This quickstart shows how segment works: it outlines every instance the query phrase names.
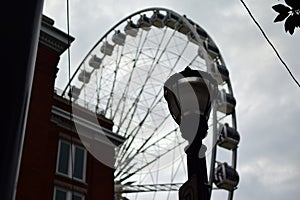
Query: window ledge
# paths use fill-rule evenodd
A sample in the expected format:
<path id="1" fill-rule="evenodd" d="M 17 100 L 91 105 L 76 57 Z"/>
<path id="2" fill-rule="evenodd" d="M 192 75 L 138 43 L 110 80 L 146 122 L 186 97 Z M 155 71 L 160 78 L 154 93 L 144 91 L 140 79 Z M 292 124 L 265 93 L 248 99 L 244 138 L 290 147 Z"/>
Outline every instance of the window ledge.
<path id="1" fill-rule="evenodd" d="M 58 186 L 65 188 L 69 190 L 75 190 L 73 191 L 81 193 L 83 194 L 87 194 L 87 190 L 86 188 L 75 185 L 73 185 L 69 183 L 67 183 L 63 181 L 56 179 L 55 178 L 54 183 L 57 187 Z M 86 186 L 88 185 L 86 183 L 82 183 Z"/>
<path id="2" fill-rule="evenodd" d="M 79 179 L 75 177 L 73 177 L 73 178 L 68 175 L 58 172 L 56 172 L 55 175 L 61 177 L 68 179 L 70 181 L 72 181 L 80 183 L 85 185 L 86 187 L 88 185 L 86 181 L 81 179 Z"/>

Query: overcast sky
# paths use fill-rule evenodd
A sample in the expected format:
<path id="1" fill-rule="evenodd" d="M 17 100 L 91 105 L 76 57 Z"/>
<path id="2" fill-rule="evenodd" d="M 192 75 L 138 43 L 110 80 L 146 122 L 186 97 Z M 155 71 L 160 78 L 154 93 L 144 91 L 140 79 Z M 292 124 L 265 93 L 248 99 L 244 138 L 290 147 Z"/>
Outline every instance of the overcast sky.
<path id="1" fill-rule="evenodd" d="M 229 70 L 235 96 L 237 100 L 237 110 L 238 130 L 241 135 L 241 140 L 238 158 L 238 171 L 241 177 L 239 188 L 235 194 L 235 199 L 245 200 L 262 199 L 283 200 L 281 199 L 298 200 L 300 195 L 300 114 L 300 89 L 292 80 L 275 54 L 238 0 L 147 0 L 141 1 L 125 0 L 112 0 L 108 1 L 100 0 L 71 0 L 70 5 L 70 34 L 76 38 L 71 47 L 71 65 L 73 70 L 77 67 L 87 53 L 106 31 L 123 18 L 134 12 L 147 7 L 165 7 L 187 16 L 204 28 L 214 40 L 220 49 Z M 300 28 L 292 36 L 284 31 L 283 23 L 272 23 L 277 14 L 271 9 L 272 5 L 285 2 L 274 0 L 244 0 L 299 82 L 300 80 Z M 55 20 L 55 26 L 66 32 L 66 1 L 58 0 L 45 0 L 44 9 L 44 14 Z M 67 61 L 65 53 L 60 62 L 56 87 L 63 89 L 67 80 Z"/>

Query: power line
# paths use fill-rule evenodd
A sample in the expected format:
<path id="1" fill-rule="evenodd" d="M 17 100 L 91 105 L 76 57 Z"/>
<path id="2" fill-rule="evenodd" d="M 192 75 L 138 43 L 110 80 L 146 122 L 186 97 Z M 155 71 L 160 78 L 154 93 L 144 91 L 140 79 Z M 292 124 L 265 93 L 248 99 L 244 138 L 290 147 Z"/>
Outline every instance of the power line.
<path id="1" fill-rule="evenodd" d="M 71 68 L 70 53 L 70 17 L 69 4 L 69 0 L 67 0 L 67 27 L 68 43 L 68 78 L 70 81 L 71 73 Z"/>
<path id="2" fill-rule="evenodd" d="M 265 33 L 260 25 L 256 20 L 251 12 L 243 0 L 240 0 L 243 5 L 254 22 L 256 24 L 263 35 L 264 37 L 272 48 L 281 62 L 284 66 L 288 72 L 289 74 L 297 85 L 298 85 L 299 88 L 300 86 L 300 85 L 298 81 L 296 79 L 287 65 L 283 60 L 279 54 L 279 53 L 274 46 Z"/>
<path id="3" fill-rule="evenodd" d="M 70 37 L 70 5 L 69 0 L 67 0 L 66 10 L 67 18 L 67 26 L 68 44 L 68 56 L 67 54 L 68 60 L 68 76 L 69 88 L 72 93 L 71 88 L 70 82 L 71 76 L 71 57 L 70 44 L 71 46 Z M 70 140 L 71 144 L 70 147 L 71 165 L 71 178 L 72 182 L 71 187 L 71 197 L 73 200 L 74 192 L 74 182 L 73 184 L 74 176 L 74 161 L 75 149 L 73 153 L 73 133 L 71 133 L 71 137 Z M 71 107 L 70 109 L 69 115 L 70 125 L 70 130 L 72 130 L 72 116 Z M 69 97 L 69 104 L 70 108 L 72 105 L 71 94 Z"/>

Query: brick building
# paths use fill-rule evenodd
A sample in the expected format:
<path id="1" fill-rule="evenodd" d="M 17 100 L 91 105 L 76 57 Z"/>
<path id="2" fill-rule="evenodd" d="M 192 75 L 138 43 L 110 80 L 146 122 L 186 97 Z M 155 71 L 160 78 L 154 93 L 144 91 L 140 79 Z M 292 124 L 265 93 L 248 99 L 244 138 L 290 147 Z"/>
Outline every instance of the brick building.
<path id="1" fill-rule="evenodd" d="M 114 193 L 114 170 L 95 159 L 82 143 L 72 120 L 72 108 L 68 99 L 65 99 L 55 94 L 54 86 L 58 63 L 61 55 L 68 47 L 68 45 L 75 39 L 54 27 L 54 21 L 46 16 L 43 16 L 32 89 L 21 161 L 16 196 L 16 200 L 33 200 L 37 199 L 50 200 L 112 200 Z M 112 132 L 113 122 L 99 115 L 97 117 L 98 123 L 90 122 L 89 118 L 96 114 L 83 109 L 84 119 L 82 125 L 86 131 L 95 135 L 103 135 L 115 144 L 119 145 L 125 140 Z M 108 149 L 106 156 L 114 157 L 114 147 L 98 140 L 97 145 Z M 82 137 L 90 137 L 81 131 Z"/>

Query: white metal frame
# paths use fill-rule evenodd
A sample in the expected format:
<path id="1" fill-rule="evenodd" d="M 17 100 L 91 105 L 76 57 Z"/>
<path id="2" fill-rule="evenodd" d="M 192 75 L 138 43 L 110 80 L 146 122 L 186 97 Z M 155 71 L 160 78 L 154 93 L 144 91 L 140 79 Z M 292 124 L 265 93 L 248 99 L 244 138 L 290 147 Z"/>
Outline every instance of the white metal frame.
<path id="1" fill-rule="evenodd" d="M 109 118 L 110 110 L 113 101 L 117 101 L 114 96 L 115 92 L 117 74 L 121 67 L 121 60 L 125 57 L 123 51 L 126 46 L 135 46 L 126 40 L 134 38 L 136 43 L 135 50 L 136 56 L 131 61 L 133 66 L 132 71 L 134 71 L 143 49 L 143 45 L 146 41 L 147 36 L 153 27 L 162 35 L 162 40 L 152 52 L 154 56 L 152 58 L 154 63 L 149 63 L 152 67 L 148 70 L 149 77 L 156 66 L 155 62 L 159 62 L 162 54 L 166 52 L 169 42 L 173 38 L 165 38 L 166 35 L 175 38 L 177 32 L 185 32 L 190 29 L 188 33 L 193 35 L 192 41 L 189 41 L 187 34 L 185 40 L 187 42 L 185 48 L 182 44 L 182 55 L 188 44 L 199 45 L 196 55 L 205 60 L 207 71 L 213 71 L 209 68 L 215 67 L 217 63 L 226 66 L 220 52 L 212 57 L 207 48 L 208 42 L 217 48 L 217 46 L 210 36 L 201 27 L 191 20 L 171 10 L 163 8 L 148 8 L 134 13 L 123 19 L 106 32 L 88 53 L 75 71 L 71 79 L 62 94 L 62 96 L 66 95 L 68 88 L 72 85 L 76 84 L 76 77 L 80 71 L 89 67 L 88 62 L 91 56 L 98 54 L 102 44 L 111 38 L 116 30 L 123 30 L 124 26 L 126 27 L 127 22 L 133 22 L 133 19 L 151 12 L 165 12 L 167 16 L 175 16 L 176 21 L 172 20 L 173 28 L 167 25 L 162 29 L 153 26 L 143 30 L 142 26 L 135 37 L 126 37 L 125 45 L 120 48 L 116 45 L 115 49 L 112 56 L 103 55 L 98 57 L 102 59 L 101 67 L 98 69 L 92 69 L 92 71 L 100 82 L 105 78 L 111 81 L 111 92 L 107 91 L 107 96 L 100 97 L 106 88 L 101 85 L 93 93 L 98 95 L 92 97 L 102 102 L 105 98 L 107 99 L 106 106 L 103 110 L 102 114 Z M 146 142 L 140 148 L 134 147 L 136 138 L 138 138 L 143 126 L 148 126 L 144 123 L 152 113 L 151 106 L 156 106 L 156 103 L 162 100 L 155 96 L 155 101 L 149 106 L 145 118 L 140 119 L 139 124 L 132 129 L 129 128 L 132 124 L 134 117 L 139 110 L 137 105 L 140 101 L 141 94 L 149 78 L 147 75 L 144 82 L 141 82 L 141 88 L 140 92 L 136 97 L 127 95 L 129 86 L 125 88 L 120 101 L 133 98 L 132 107 L 125 109 L 120 108 L 119 114 L 116 112 L 110 116 L 113 121 L 117 115 L 120 115 L 120 119 L 129 119 L 128 121 L 124 120 L 114 121 L 116 126 L 115 132 L 123 136 L 128 138 L 119 150 L 119 158 L 124 161 L 121 166 L 117 164 L 116 177 L 123 173 L 124 176 L 119 181 L 125 181 L 133 175 L 150 166 L 168 153 L 172 152 L 176 147 L 171 147 L 167 150 L 157 153 L 156 159 L 150 159 L 146 157 L 138 157 L 144 160 L 145 164 L 135 168 L 133 160 L 137 155 L 147 151 L 162 141 L 166 141 L 168 136 L 172 134 L 177 134 L 178 129 L 174 128 L 172 131 L 157 139 L 157 143 L 148 143 L 150 137 L 154 137 L 156 129 L 151 131 L 155 132 L 143 140 Z M 217 131 L 217 126 L 224 118 L 229 120 L 232 128 L 237 128 L 236 115 L 235 110 L 231 115 L 225 116 L 221 116 L 217 110 L 216 102 L 213 102 L 213 111 L 209 122 L 212 127 L 213 147 L 211 153 L 211 165 L 209 185 L 213 190 L 213 176 L 217 155 L 217 147 L 216 143 Z M 76 86 L 81 90 L 83 99 L 73 99 L 73 103 L 80 105 L 95 112 L 99 110 L 92 110 L 96 105 L 92 105 L 88 99 L 90 86 L 89 84 L 82 83 Z M 219 85 L 220 89 L 225 87 L 227 92 L 233 95 L 230 78 Z M 191 66 L 195 60 L 197 62 L 197 57 L 186 60 L 178 54 L 178 63 L 186 63 Z M 237 158 L 237 149 L 232 150 L 232 167 L 236 170 Z M 103 78 L 102 74 L 106 70 L 115 71 L 108 77 Z M 202 29 L 207 37 L 197 33 L 196 29 Z M 228 200 L 233 199 L 233 191 L 228 194 Z M 110 61 L 111 65 L 104 66 L 105 60 Z M 178 141 L 178 146 L 185 144 Z M 179 72 L 172 69 L 172 73 Z M 167 118 L 161 120 L 163 124 Z M 127 128 L 120 128 L 128 124 Z M 173 52 L 169 52 L 172 55 L 177 53 Z M 151 174 L 151 168 L 149 168 L 149 174 Z M 157 128 L 162 127 L 161 123 Z M 131 72 L 129 80 L 130 79 L 133 72 Z M 165 34 L 169 31 L 170 35 Z M 166 80 L 157 80 L 161 82 Z M 137 153 L 130 154 L 135 151 Z M 96 108 L 99 108 L 97 103 Z M 119 104 L 116 108 L 119 109 Z"/>

